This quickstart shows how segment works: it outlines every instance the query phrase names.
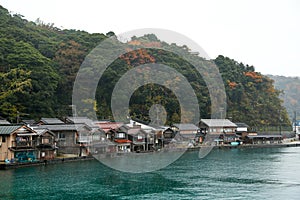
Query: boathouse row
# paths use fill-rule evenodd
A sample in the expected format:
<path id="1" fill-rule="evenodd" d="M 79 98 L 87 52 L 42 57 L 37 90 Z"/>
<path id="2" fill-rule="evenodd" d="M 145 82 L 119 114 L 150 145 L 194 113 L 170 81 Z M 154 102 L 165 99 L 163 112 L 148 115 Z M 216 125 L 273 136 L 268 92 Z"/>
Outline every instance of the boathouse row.
<path id="1" fill-rule="evenodd" d="M 37 160 L 44 160 L 67 156 L 87 156 L 91 154 L 108 152 L 115 153 L 140 152 L 158 151 L 163 148 L 173 148 L 175 144 L 182 144 L 182 148 L 194 147 L 205 143 L 207 135 L 209 134 L 211 141 L 218 145 L 226 145 L 247 143 L 251 144 L 276 143 L 280 143 L 284 135 L 277 134 L 257 133 L 249 131 L 247 125 L 243 123 L 234 123 L 227 119 L 202 119 L 197 125 L 191 124 L 174 124 L 171 126 L 148 125 L 142 122 L 132 120 L 128 123 L 105 121 L 99 121 L 95 122 L 85 117 L 70 117 L 62 120 L 55 118 L 42 118 L 39 122 L 25 121 L 26 125 L 10 125 L 7 121 L 0 125 L 0 161 L 6 160 L 23 162 Z"/>

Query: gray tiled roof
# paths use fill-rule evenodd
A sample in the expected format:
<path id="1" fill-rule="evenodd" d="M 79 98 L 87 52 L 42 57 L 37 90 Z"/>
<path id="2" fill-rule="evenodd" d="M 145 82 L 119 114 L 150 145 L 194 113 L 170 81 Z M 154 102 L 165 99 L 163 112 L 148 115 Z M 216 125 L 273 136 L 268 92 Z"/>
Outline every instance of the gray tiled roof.
<path id="1" fill-rule="evenodd" d="M 199 129 L 196 125 L 188 123 L 176 124 L 178 123 L 174 124 L 174 126 L 175 126 L 180 130 L 198 130 Z"/>
<path id="2" fill-rule="evenodd" d="M 94 121 L 86 117 L 67 117 L 66 120 L 68 123 L 77 124 L 85 124 L 89 126 L 90 127 L 97 127 L 95 123 L 93 122 Z"/>
<path id="3" fill-rule="evenodd" d="M 32 128 L 36 129 L 40 129 L 42 128 L 47 129 L 51 131 L 64 131 L 68 130 L 70 131 L 74 130 L 78 131 L 82 129 L 85 125 L 83 124 L 78 125 L 70 124 L 63 124 L 61 125 L 42 125 L 35 127 Z"/>
<path id="4" fill-rule="evenodd" d="M 44 123 L 45 124 L 50 124 L 48 125 L 53 124 L 64 124 L 64 122 L 57 118 L 41 118 L 40 122 Z"/>
<path id="5" fill-rule="evenodd" d="M 54 133 L 48 129 L 44 128 L 39 129 L 39 128 L 33 130 L 39 135 L 42 135 L 48 132 L 49 133 L 53 135 L 54 135 Z"/>
<path id="6" fill-rule="evenodd" d="M 1 120 L 0 118 L 0 124 L 3 125 L 9 125 L 11 123 L 6 120 L 4 119 Z"/>
<path id="7" fill-rule="evenodd" d="M 0 135 L 9 135 L 21 127 L 22 126 L 0 126 Z"/>
<path id="8" fill-rule="evenodd" d="M 229 120 L 227 119 L 201 119 L 200 123 L 203 123 L 209 127 L 236 127 L 238 126 Z"/>

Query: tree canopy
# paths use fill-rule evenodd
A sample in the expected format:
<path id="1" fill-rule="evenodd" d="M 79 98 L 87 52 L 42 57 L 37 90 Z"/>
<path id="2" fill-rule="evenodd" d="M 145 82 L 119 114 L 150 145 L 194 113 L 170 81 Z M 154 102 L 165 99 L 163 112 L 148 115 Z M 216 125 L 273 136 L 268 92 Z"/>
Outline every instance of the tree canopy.
<path id="1" fill-rule="evenodd" d="M 38 19 L 34 22 L 27 21 L 22 15 L 12 15 L 4 8 L 0 6 L 0 115 L 15 123 L 20 113 L 25 113 L 27 118 L 54 117 L 63 117 L 71 114 L 72 94 L 73 85 L 79 68 L 90 51 L 106 38 L 116 36 L 112 31 L 106 34 L 97 33 L 91 34 L 84 31 L 72 30 L 64 30 L 57 28 L 52 23 L 45 23 Z M 199 63 L 205 63 L 208 73 L 213 63 L 217 66 L 223 79 L 227 96 L 227 117 L 236 122 L 244 122 L 252 126 L 266 126 L 290 123 L 286 110 L 282 105 L 280 98 L 281 92 L 274 88 L 273 81 L 255 70 L 253 66 L 245 65 L 227 57 L 219 56 L 213 60 L 207 60 L 191 53 L 188 47 L 171 44 L 161 41 L 153 33 L 140 37 L 133 37 L 128 43 L 129 47 L 128 51 L 117 59 L 108 67 L 99 81 L 95 99 L 85 99 L 84 103 L 91 104 L 94 110 L 96 110 L 98 119 L 107 119 L 112 118 L 111 103 L 111 95 L 116 83 L 128 71 L 144 64 L 159 63 L 171 67 L 176 70 L 186 78 L 195 92 L 199 105 L 201 118 L 209 118 L 211 114 L 211 101 L 208 88 L 204 80 L 207 74 L 201 74 L 189 63 L 181 57 L 167 50 L 160 50 L 152 47 L 161 47 L 183 51 L 189 56 L 193 56 Z M 180 104 L 173 91 L 161 85 L 151 83 L 138 88 L 131 97 L 129 107 L 131 117 L 146 121 L 150 120 L 149 112 L 154 104 L 162 104 L 167 112 L 167 124 L 179 122 L 181 113 Z M 175 77 L 174 82 L 181 81 L 182 77 Z M 149 47 L 147 48 L 133 49 L 141 45 Z M 89 73 L 94 74 L 92 70 L 86 69 Z M 188 101 L 189 96 L 185 97 Z"/>

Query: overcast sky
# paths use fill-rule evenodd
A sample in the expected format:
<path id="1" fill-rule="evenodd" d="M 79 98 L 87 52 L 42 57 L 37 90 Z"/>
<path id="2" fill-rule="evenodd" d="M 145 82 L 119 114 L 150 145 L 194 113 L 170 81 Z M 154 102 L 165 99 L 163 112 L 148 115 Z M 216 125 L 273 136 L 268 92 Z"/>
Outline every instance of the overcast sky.
<path id="1" fill-rule="evenodd" d="M 83 1 L 65 0 L 0 0 L 0 4 L 14 13 L 22 14 L 26 19 L 34 21 L 38 18 L 48 23 L 54 23 L 58 28 L 77 29 L 92 32 L 106 33 L 112 31 L 118 34 L 140 28 L 162 28 L 178 32 L 197 42 L 212 59 L 222 54 L 245 64 L 253 65 L 257 71 L 268 74 L 291 76 L 300 76 L 300 1 L 294 0 L 283 0 L 279 1 L 273 0 L 191 0 L 153 0 L 149 1 L 135 0 L 108 0 L 104 1 L 98 0 L 87 0 Z"/>

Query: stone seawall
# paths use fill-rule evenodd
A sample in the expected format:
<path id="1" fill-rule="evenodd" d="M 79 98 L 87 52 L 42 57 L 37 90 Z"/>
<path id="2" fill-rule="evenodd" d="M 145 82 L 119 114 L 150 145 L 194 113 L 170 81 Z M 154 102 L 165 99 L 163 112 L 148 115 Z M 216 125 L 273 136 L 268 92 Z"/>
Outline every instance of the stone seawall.
<path id="1" fill-rule="evenodd" d="M 0 170 L 10 169 L 17 168 L 26 167 L 43 165 L 54 164 L 62 163 L 67 162 L 72 162 L 86 160 L 91 160 L 95 159 L 94 157 L 90 156 L 84 156 L 80 157 L 75 157 L 61 158 L 57 158 L 50 160 L 37 161 L 18 163 L 19 162 L 13 163 L 0 163 Z"/>

